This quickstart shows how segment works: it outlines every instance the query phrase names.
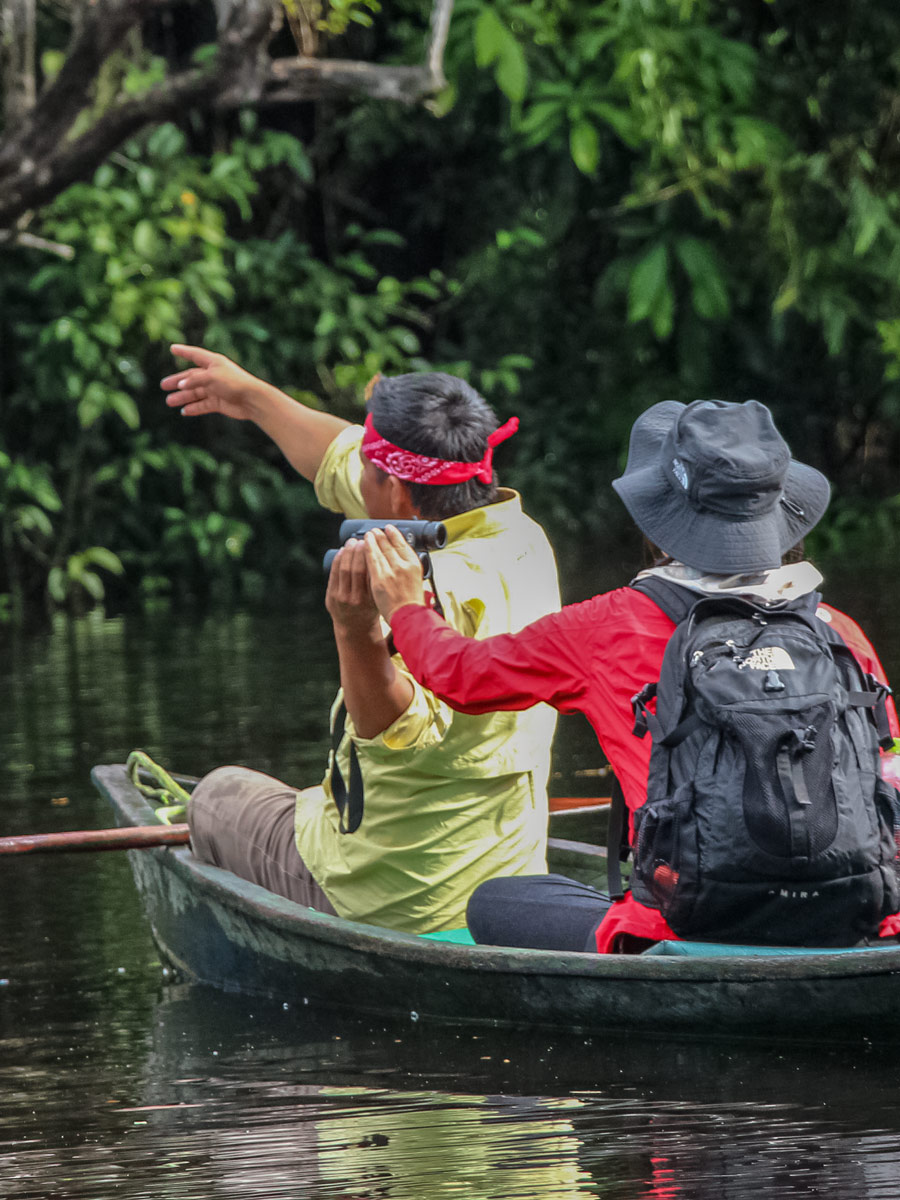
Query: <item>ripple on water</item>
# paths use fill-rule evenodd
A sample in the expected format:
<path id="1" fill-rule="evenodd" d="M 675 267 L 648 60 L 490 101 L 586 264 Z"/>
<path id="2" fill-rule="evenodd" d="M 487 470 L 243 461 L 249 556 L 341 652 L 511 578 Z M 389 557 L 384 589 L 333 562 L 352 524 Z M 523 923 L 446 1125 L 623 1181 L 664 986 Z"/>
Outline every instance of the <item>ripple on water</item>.
<path id="1" fill-rule="evenodd" d="M 5 862 L 0 899 L 0 1060 L 0 1190 L 5 1200 L 89 1200 L 348 1199 L 602 1200 L 780 1200 L 818 1195 L 865 1200 L 895 1200 L 900 1193 L 898 1047 L 797 1047 L 636 1041 L 621 1033 L 590 1039 L 492 1031 L 476 1034 L 409 1023 L 360 1021 L 166 984 L 123 855 Z M 20 644 L 0 664 L 0 687 L 12 703 L 0 707 L 0 789 L 11 832 L 100 825 L 107 817 L 86 779 L 93 762 L 119 760 L 137 744 L 183 770 L 238 759 L 293 778 L 321 768 L 317 752 L 306 758 L 334 681 L 328 629 L 292 615 L 290 621 L 241 619 L 89 622 Z M 299 685 L 282 667 L 291 656 L 307 670 Z M 315 627 L 322 664 L 303 656 Z"/>

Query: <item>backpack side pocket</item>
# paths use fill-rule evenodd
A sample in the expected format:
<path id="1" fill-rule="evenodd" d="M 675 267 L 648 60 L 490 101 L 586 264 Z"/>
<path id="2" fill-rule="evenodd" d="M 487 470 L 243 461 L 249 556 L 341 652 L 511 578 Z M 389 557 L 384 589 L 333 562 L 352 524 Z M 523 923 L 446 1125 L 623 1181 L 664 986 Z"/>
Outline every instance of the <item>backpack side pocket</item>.
<path id="1" fill-rule="evenodd" d="M 632 888 L 635 899 L 647 906 L 657 908 L 671 925 L 672 913 L 678 913 L 683 920 L 692 907 L 696 892 L 696 866 L 697 862 L 696 823 L 693 812 L 694 782 L 685 782 L 669 796 L 648 802 L 635 812 L 635 843 Z"/>
<path id="2" fill-rule="evenodd" d="M 879 776 L 876 782 L 875 798 L 881 829 L 881 835 L 884 845 L 883 858 L 891 863 L 885 888 L 885 900 L 882 916 L 887 916 L 897 912 L 900 905 L 900 793 L 893 784 Z"/>

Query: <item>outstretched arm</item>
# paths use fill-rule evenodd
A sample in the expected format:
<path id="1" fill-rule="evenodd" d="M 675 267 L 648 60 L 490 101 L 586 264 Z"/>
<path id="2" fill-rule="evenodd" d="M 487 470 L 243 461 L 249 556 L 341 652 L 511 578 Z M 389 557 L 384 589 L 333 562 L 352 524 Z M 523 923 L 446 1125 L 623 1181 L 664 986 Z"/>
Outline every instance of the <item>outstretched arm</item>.
<path id="1" fill-rule="evenodd" d="M 254 376 L 225 356 L 197 346 L 176 344 L 171 347 L 173 354 L 186 359 L 194 365 L 164 378 L 160 385 L 168 394 L 165 402 L 171 407 L 180 408 L 184 416 L 199 416 L 216 413 L 238 420 L 251 420 L 276 443 L 293 467 L 308 480 L 314 480 L 327 447 L 349 422 L 330 414 L 307 407 L 273 386 Z"/>

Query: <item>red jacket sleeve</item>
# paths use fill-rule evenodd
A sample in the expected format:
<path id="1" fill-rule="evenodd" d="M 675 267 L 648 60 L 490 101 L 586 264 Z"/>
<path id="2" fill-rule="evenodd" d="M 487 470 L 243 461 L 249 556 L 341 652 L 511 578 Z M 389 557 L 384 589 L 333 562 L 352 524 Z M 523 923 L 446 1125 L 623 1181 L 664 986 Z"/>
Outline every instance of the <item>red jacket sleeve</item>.
<path id="1" fill-rule="evenodd" d="M 435 612 L 419 605 L 406 605 L 392 615 L 391 626 L 395 646 L 410 671 L 424 686 L 456 710 L 472 714 L 500 711 L 519 711 L 544 701 L 562 712 L 573 711 L 585 688 L 585 672 L 576 655 L 568 652 L 562 628 L 568 619 L 564 612 L 550 614 L 514 634 L 503 634 L 482 640 L 467 637 L 452 628 Z"/>

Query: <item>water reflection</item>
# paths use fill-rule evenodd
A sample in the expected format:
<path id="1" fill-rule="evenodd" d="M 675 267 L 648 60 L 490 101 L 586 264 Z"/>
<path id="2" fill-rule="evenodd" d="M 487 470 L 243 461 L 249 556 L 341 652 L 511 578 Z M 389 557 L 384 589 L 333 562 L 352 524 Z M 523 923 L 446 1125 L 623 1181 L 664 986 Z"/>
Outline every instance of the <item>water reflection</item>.
<path id="1" fill-rule="evenodd" d="M 848 1196 L 869 1200 L 900 1195 L 898 1075 L 900 1046 L 809 1046 L 642 1040 L 618 1032 L 607 1039 L 455 1030 L 409 1022 L 376 1024 L 220 994 L 170 981 L 153 947 L 123 855 L 3 859 L 0 918 L 0 1191 L 4 1197 L 100 1200 L 114 1196 L 197 1200 L 222 1197 L 547 1199 L 601 1196 L 606 1200 Z M 29 638 L 0 633 L 0 800 L 4 833 L 101 826 L 109 815 L 87 780 L 95 761 L 119 761 L 137 745 L 173 767 L 197 771 L 230 759 L 307 782 L 321 773 L 324 722 L 337 671 L 324 618 L 316 598 L 305 608 L 279 618 L 233 615 L 194 620 L 87 619 Z M 891 673 L 900 677 L 900 642 L 886 588 L 872 590 L 867 624 Z M 563 721 L 557 750 L 558 790 L 575 792 L 574 771 L 597 761 L 587 732 Z"/>
<path id="2" fill-rule="evenodd" d="M 0 1172 L 8 1196 L 271 1197 L 509 1197 L 709 1198 L 794 1197 L 822 1194 L 872 1199 L 897 1195 L 900 1175 L 895 1148 L 899 1113 L 894 1091 L 900 1048 L 753 1046 L 550 1037 L 534 1033 L 474 1034 L 407 1023 L 368 1025 L 180 985 L 164 987 L 139 1033 L 120 1006 L 105 1054 L 85 1053 L 83 1024 L 57 1023 L 36 1037 L 3 1040 L 3 1061 L 21 1087 L 4 1090 Z M 41 1112 L 38 1125 L 21 1118 L 26 1106 Z"/>

